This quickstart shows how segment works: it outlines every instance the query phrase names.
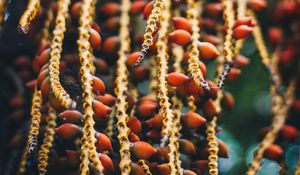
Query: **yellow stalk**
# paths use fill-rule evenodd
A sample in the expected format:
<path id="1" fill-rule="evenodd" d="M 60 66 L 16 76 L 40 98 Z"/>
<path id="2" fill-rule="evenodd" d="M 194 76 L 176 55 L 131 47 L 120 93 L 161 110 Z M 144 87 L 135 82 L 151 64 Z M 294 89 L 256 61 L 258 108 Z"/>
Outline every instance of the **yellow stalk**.
<path id="1" fill-rule="evenodd" d="M 40 126 L 41 116 L 41 112 L 40 112 L 42 104 L 42 98 L 41 91 L 35 88 L 32 99 L 31 116 L 31 122 L 29 130 L 29 136 L 28 134 L 27 144 L 25 148 L 25 152 L 23 154 L 19 167 L 18 174 L 24 174 L 26 171 L 27 158 L 33 151 L 37 145 L 38 143 L 38 138 Z"/>
<path id="2" fill-rule="evenodd" d="M 81 149 L 81 166 L 80 164 L 81 175 L 89 174 L 89 164 L 90 162 L 96 174 L 103 174 L 104 169 L 100 160 L 99 160 L 97 151 L 95 145 L 96 142 L 94 126 L 95 122 L 93 118 L 94 114 L 93 107 L 93 102 L 92 85 L 93 81 L 92 76 L 93 70 L 92 59 L 93 61 L 93 56 L 91 52 L 91 47 L 89 41 L 88 41 L 90 37 L 89 30 L 91 27 L 93 19 L 95 0 L 83 0 L 81 8 L 81 13 L 79 21 L 80 25 L 79 30 L 79 38 L 77 42 L 79 51 L 79 57 L 81 65 L 80 70 L 82 87 L 83 91 L 82 95 L 83 99 L 84 123 L 82 130 L 83 134 L 81 141 L 82 144 Z"/>
<path id="3" fill-rule="evenodd" d="M 146 163 L 144 159 L 143 161 L 142 159 L 138 161 L 138 165 L 142 168 L 145 174 L 146 175 L 152 175 L 152 173 L 150 171 L 149 167 Z"/>
<path id="4" fill-rule="evenodd" d="M 128 71 L 126 65 L 127 55 L 130 51 L 130 34 L 128 29 L 130 24 L 129 11 L 131 4 L 129 0 L 122 0 L 121 11 L 119 35 L 121 43 L 120 48 L 118 54 L 119 57 L 116 64 L 116 74 L 115 85 L 116 83 L 115 92 L 117 98 L 115 106 L 116 108 L 117 125 L 118 131 L 118 137 L 120 145 L 120 155 L 121 159 L 119 164 L 121 173 L 123 175 L 129 175 L 131 170 L 131 162 L 130 143 L 128 137 L 130 130 L 127 125 L 127 120 L 128 122 L 129 117 L 126 112 L 128 104 L 126 100 L 127 100 L 128 86 Z"/>
<path id="5" fill-rule="evenodd" d="M 57 116 L 55 111 L 49 106 L 48 113 L 48 117 L 47 115 L 46 122 L 47 124 L 45 130 L 43 142 L 40 149 L 38 156 L 38 160 L 39 160 L 38 166 L 39 174 L 42 175 L 46 175 L 47 173 L 47 169 L 49 157 L 49 153 L 52 148 L 54 139 L 55 131 L 56 130 L 54 130 L 57 124 L 56 125 L 56 120 Z"/>
<path id="6" fill-rule="evenodd" d="M 64 34 L 66 30 L 66 19 L 70 2 L 70 0 L 60 0 L 58 4 L 58 13 L 56 19 L 56 24 L 53 33 L 53 39 L 52 39 L 50 56 L 49 65 L 49 73 L 51 89 L 55 96 L 66 109 L 70 108 L 74 108 L 76 107 L 76 103 L 72 100 L 70 96 L 65 90 L 62 85 L 61 85 L 59 76 L 60 72 L 59 68 L 60 64 L 61 55 L 64 36 Z"/>
<path id="7" fill-rule="evenodd" d="M 155 0 L 153 6 L 153 8 L 149 17 L 147 21 L 146 26 L 144 37 L 144 40 L 142 44 L 141 54 L 140 54 L 138 59 L 134 65 L 136 66 L 140 64 L 144 59 L 149 49 L 149 47 L 153 45 L 153 33 L 157 31 L 161 19 L 162 13 L 162 11 L 165 5 L 163 0 Z"/>
<path id="8" fill-rule="evenodd" d="M 19 30 L 25 34 L 27 34 L 29 31 L 29 27 L 31 22 L 36 16 L 38 12 L 40 5 L 40 0 L 29 0 L 29 3 L 26 10 L 23 14 L 19 22 Z"/>
<path id="9" fill-rule="evenodd" d="M 198 48 L 198 44 L 200 36 L 199 31 L 200 33 L 199 22 L 198 18 L 202 10 L 201 4 L 198 1 L 197 3 L 193 0 L 188 0 L 187 3 L 187 9 L 188 7 L 187 13 L 187 17 L 191 23 L 192 25 L 192 42 L 190 46 L 189 56 L 188 61 L 188 70 L 192 77 L 195 83 L 200 87 L 202 87 L 208 90 L 210 89 L 209 85 L 208 85 L 207 81 L 204 80 L 203 76 L 204 76 L 200 68 L 199 67 L 199 61 L 200 53 Z"/>

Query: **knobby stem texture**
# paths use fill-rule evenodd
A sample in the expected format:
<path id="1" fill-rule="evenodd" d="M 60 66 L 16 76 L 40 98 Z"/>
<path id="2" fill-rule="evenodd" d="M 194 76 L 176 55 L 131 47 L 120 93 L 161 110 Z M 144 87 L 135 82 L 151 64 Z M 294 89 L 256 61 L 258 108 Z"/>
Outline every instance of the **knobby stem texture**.
<path id="1" fill-rule="evenodd" d="M 78 46 L 79 54 L 79 58 L 81 65 L 80 70 L 81 76 L 83 104 L 84 117 L 84 125 L 82 129 L 83 135 L 81 141 L 81 163 L 80 167 L 81 173 L 83 175 L 89 174 L 89 163 L 91 163 L 93 170 L 98 174 L 103 174 L 104 169 L 100 160 L 99 160 L 97 151 L 95 145 L 96 142 L 94 126 L 95 122 L 93 118 L 94 114 L 93 107 L 93 102 L 92 85 L 93 81 L 92 77 L 93 69 L 93 58 L 89 41 L 90 36 L 89 31 L 93 22 L 94 6 L 96 2 L 95 0 L 83 0 L 81 8 L 81 13 L 79 21 L 80 26 L 79 29 L 79 38 L 77 42 Z"/>
<path id="2" fill-rule="evenodd" d="M 129 27 L 130 23 L 129 12 L 130 6 L 131 4 L 129 0 L 122 0 L 120 24 L 119 36 L 121 41 L 123 41 L 120 46 L 120 49 L 118 53 L 119 57 L 116 64 L 117 68 L 116 69 L 116 77 L 115 82 L 116 86 L 114 90 L 117 97 L 116 104 L 117 129 L 118 127 L 118 137 L 120 145 L 120 151 L 119 149 L 121 159 L 119 164 L 120 170 L 122 175 L 129 175 L 131 170 L 131 157 L 130 148 L 131 144 L 128 138 L 130 131 L 127 125 L 127 122 L 129 118 L 127 111 L 128 104 L 126 100 L 127 100 L 127 96 L 129 88 L 128 77 L 128 71 L 126 65 L 127 56 L 126 54 L 130 52 L 130 42 Z"/>

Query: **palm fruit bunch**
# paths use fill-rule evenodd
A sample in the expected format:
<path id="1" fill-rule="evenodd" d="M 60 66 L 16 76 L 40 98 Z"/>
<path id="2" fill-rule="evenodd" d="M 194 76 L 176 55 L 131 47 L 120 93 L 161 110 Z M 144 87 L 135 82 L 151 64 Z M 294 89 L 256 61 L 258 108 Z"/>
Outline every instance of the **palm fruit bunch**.
<path id="1" fill-rule="evenodd" d="M 5 160 L 3 174 L 38 174 L 85 175 L 89 174 L 156 175 L 168 174 L 173 175 L 219 174 L 218 159 L 230 156 L 225 142 L 215 135 L 223 131 L 218 126 L 219 118 L 224 110 L 230 111 L 234 108 L 235 100 L 233 96 L 226 88 L 225 84 L 236 80 L 242 74 L 242 69 L 250 63 L 250 59 L 242 55 L 241 50 L 248 38 L 253 38 L 262 64 L 270 77 L 270 88 L 273 120 L 270 126 L 262 130 L 259 146 L 254 155 L 247 172 L 250 175 L 258 173 L 263 158 L 272 159 L 284 164 L 283 154 L 288 144 L 299 144 L 298 127 L 298 117 L 300 110 L 299 81 L 299 40 L 299 1 L 286 0 L 269 4 L 264 0 L 224 0 L 202 1 L 190 0 L 182 1 L 160 0 L 149 1 L 143 0 L 98 1 L 94 0 L 60 0 L 56 1 L 38 0 L 28 0 L 15 28 L 29 45 L 30 57 L 23 53 L 15 55 L 13 61 L 6 59 L 0 62 L 5 74 L 8 87 L 6 96 L 8 109 L 5 114 L 10 116 L 8 123 L 16 128 L 8 132 L 7 143 L 0 156 L 10 155 Z M 5 16 L 10 11 L 17 11 L 16 7 L 11 7 L 21 2 L 13 2 L 0 1 L 0 32 L 5 33 L 9 28 Z M 268 24 L 259 21 L 259 15 L 266 13 L 274 14 Z M 296 167 L 294 172 L 299 173 L 300 169 Z"/>

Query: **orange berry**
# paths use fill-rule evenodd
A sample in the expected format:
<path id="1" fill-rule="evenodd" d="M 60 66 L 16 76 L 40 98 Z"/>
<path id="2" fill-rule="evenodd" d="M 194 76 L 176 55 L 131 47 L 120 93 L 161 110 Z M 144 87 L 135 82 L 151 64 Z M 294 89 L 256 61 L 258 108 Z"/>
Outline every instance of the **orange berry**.
<path id="1" fill-rule="evenodd" d="M 141 141 L 139 137 L 137 137 L 139 136 L 134 133 L 132 131 L 129 135 L 129 138 L 128 138 L 131 143 L 132 141 L 132 143 Z"/>
<path id="2" fill-rule="evenodd" d="M 165 147 L 160 147 L 156 148 L 157 150 L 157 154 L 155 155 L 158 155 L 163 158 L 167 160 L 168 159 L 169 149 L 167 146 Z"/>
<path id="3" fill-rule="evenodd" d="M 51 49 L 49 48 L 45 48 L 47 49 L 43 50 L 39 57 L 37 59 L 39 69 L 45 64 L 49 61 L 50 57 L 50 53 Z"/>
<path id="4" fill-rule="evenodd" d="M 209 91 L 205 90 L 205 91 L 209 96 L 210 97 L 213 99 L 216 99 L 217 98 L 217 94 L 219 89 L 216 83 L 212 82 L 214 81 L 207 80 L 208 84 L 210 88 L 210 90 Z"/>
<path id="5" fill-rule="evenodd" d="M 141 53 L 140 51 L 136 51 L 138 52 L 134 52 L 129 55 L 127 59 L 126 64 L 129 66 L 133 66 L 138 59 L 138 58 Z"/>
<path id="6" fill-rule="evenodd" d="M 93 76 L 93 85 L 92 83 L 93 89 L 93 93 L 97 95 L 104 95 L 105 93 L 105 85 L 103 81 L 99 78 L 95 76 Z"/>
<path id="7" fill-rule="evenodd" d="M 67 110 L 59 114 L 59 118 L 60 118 L 66 123 L 78 123 L 81 119 L 82 121 L 83 117 L 81 113 L 79 111 L 75 110 Z"/>
<path id="8" fill-rule="evenodd" d="M 266 157 L 272 160 L 280 160 L 278 159 L 282 158 L 283 152 L 282 148 L 279 145 L 273 144 L 271 145 L 266 149 L 265 153 Z"/>
<path id="9" fill-rule="evenodd" d="M 136 15 L 141 14 L 144 10 L 145 7 L 147 3 L 147 1 L 140 0 L 142 1 L 136 1 L 132 2 L 130 10 L 130 12 L 132 15 Z"/>
<path id="10" fill-rule="evenodd" d="M 42 96 L 44 100 L 48 99 L 48 97 L 50 90 L 51 86 L 50 88 L 50 81 L 48 76 L 42 83 L 41 88 L 41 90 Z"/>
<path id="11" fill-rule="evenodd" d="M 150 131 L 146 133 L 146 135 L 150 140 L 155 141 L 155 142 L 160 141 L 161 137 L 161 133 L 159 131 L 152 129 L 154 130 L 150 130 Z"/>
<path id="12" fill-rule="evenodd" d="M 80 163 L 80 153 L 76 151 L 72 150 L 68 150 L 68 149 L 65 151 L 66 153 L 68 164 L 69 164 L 73 167 L 75 167 L 79 165 Z"/>
<path id="13" fill-rule="evenodd" d="M 141 132 L 142 128 L 141 122 L 135 117 L 133 117 L 129 119 L 127 123 L 128 126 L 131 130 L 133 132 L 136 134 L 139 134 Z"/>
<path id="14" fill-rule="evenodd" d="M 231 68 L 230 72 L 228 74 L 227 79 L 228 81 L 232 81 L 236 80 L 241 73 L 241 70 L 237 68 Z"/>
<path id="15" fill-rule="evenodd" d="M 27 81 L 26 86 L 27 88 L 34 89 L 37 83 L 37 80 L 32 80 L 28 82 Z"/>
<path id="16" fill-rule="evenodd" d="M 107 16 L 113 16 L 119 14 L 121 10 L 121 7 L 119 3 L 112 2 L 109 2 L 105 3 L 105 4 L 101 6 L 99 10 L 101 14 L 103 14 Z"/>
<path id="17" fill-rule="evenodd" d="M 206 76 L 207 72 L 207 68 L 205 64 L 203 64 L 205 63 L 199 60 L 198 65 L 199 63 L 199 67 L 204 77 Z"/>
<path id="18" fill-rule="evenodd" d="M 113 162 L 111 158 L 105 154 L 99 153 L 98 155 L 101 162 L 104 168 L 105 172 L 107 172 L 114 171 L 114 167 Z"/>
<path id="19" fill-rule="evenodd" d="M 281 133 L 284 138 L 288 140 L 295 140 L 293 139 L 297 138 L 298 134 L 298 131 L 296 127 L 289 125 L 284 125 L 281 130 Z"/>
<path id="20" fill-rule="evenodd" d="M 293 49 L 294 48 L 289 47 L 280 52 L 279 57 L 279 64 L 286 65 L 291 64 L 294 58 L 295 53 Z"/>
<path id="21" fill-rule="evenodd" d="M 198 175 L 196 173 L 190 170 L 184 170 L 183 173 L 183 175 Z"/>
<path id="22" fill-rule="evenodd" d="M 106 151 L 112 151 L 113 148 L 112 147 L 110 139 L 104 134 L 97 132 L 96 135 L 97 142 L 95 144 L 96 148 L 101 152 Z"/>
<path id="23" fill-rule="evenodd" d="M 107 63 L 103 59 L 97 58 L 95 59 L 94 60 L 94 65 L 95 65 L 97 69 L 96 71 L 100 73 L 101 74 L 108 74 L 109 72 L 109 67 Z"/>
<path id="24" fill-rule="evenodd" d="M 101 95 L 96 97 L 97 100 L 101 102 L 105 105 L 109 106 L 113 106 L 116 100 L 116 99 L 115 97 L 111 95 L 106 93 L 107 94 L 102 95 L 104 96 Z"/>
<path id="25" fill-rule="evenodd" d="M 292 105 L 293 109 L 298 112 L 300 112 L 300 99 L 295 99 Z"/>
<path id="26" fill-rule="evenodd" d="M 148 102 L 157 103 L 158 101 L 154 98 L 151 96 L 145 96 L 143 97 L 142 97 L 139 99 L 140 103 Z"/>
<path id="27" fill-rule="evenodd" d="M 96 31 L 99 33 L 101 33 L 101 29 L 99 25 L 95 22 L 94 22 L 91 27 Z"/>
<path id="28" fill-rule="evenodd" d="M 214 100 L 210 99 L 206 101 L 203 106 L 203 111 L 206 117 L 207 116 L 209 118 L 211 118 L 216 115 L 217 115 L 217 111 L 213 101 Z"/>
<path id="29" fill-rule="evenodd" d="M 149 73 L 149 68 L 142 66 L 136 66 L 138 67 L 133 67 L 132 72 L 131 72 L 133 76 L 132 75 L 133 81 L 138 82 L 145 80 L 147 78 L 148 78 L 150 71 Z"/>
<path id="30" fill-rule="evenodd" d="M 89 41 L 91 45 L 91 47 L 95 50 L 99 51 L 101 47 L 101 40 L 102 40 L 100 35 L 95 29 L 91 28 L 89 30 L 90 36 Z"/>
<path id="31" fill-rule="evenodd" d="M 214 45 L 216 45 L 221 44 L 222 40 L 218 37 L 213 35 L 206 35 L 203 37 L 203 41 L 211 43 Z"/>
<path id="32" fill-rule="evenodd" d="M 219 151 L 218 154 L 219 156 L 224 158 L 228 158 L 228 151 L 226 143 L 221 140 L 217 140 L 218 142 Z"/>
<path id="33" fill-rule="evenodd" d="M 103 26 L 105 30 L 110 31 L 115 31 L 119 28 L 120 22 L 120 18 L 118 17 L 110 17 L 110 18 L 106 20 Z"/>
<path id="34" fill-rule="evenodd" d="M 64 123 L 66 124 L 63 124 L 56 128 L 55 129 L 56 134 L 60 137 L 66 140 L 74 140 L 81 132 L 81 128 L 74 124 L 68 123 Z"/>
<path id="35" fill-rule="evenodd" d="M 31 59 L 29 57 L 25 56 L 20 56 L 16 58 L 14 62 L 14 63 L 18 68 L 25 69 L 27 70 L 31 68 Z"/>
<path id="36" fill-rule="evenodd" d="M 257 11 L 261 10 L 267 6 L 267 4 L 266 0 L 248 0 L 248 5 L 252 10 Z"/>
<path id="37" fill-rule="evenodd" d="M 153 148 L 150 144 L 146 142 L 140 141 L 141 142 L 137 142 L 133 143 L 131 147 L 132 153 L 137 159 L 147 159 L 154 155 L 157 152 L 155 148 Z"/>
<path id="38" fill-rule="evenodd" d="M 194 154 L 196 153 L 196 149 L 194 144 L 190 141 L 186 139 L 179 139 L 178 142 L 179 142 L 180 150 L 185 154 Z"/>
<path id="39" fill-rule="evenodd" d="M 197 96 L 201 95 L 203 92 L 203 91 L 202 87 L 198 86 L 194 81 L 195 80 L 191 80 L 187 82 L 184 86 L 185 90 L 188 95 L 192 95 Z"/>
<path id="40" fill-rule="evenodd" d="M 158 106 L 158 104 L 156 103 L 143 103 L 139 105 L 137 109 L 137 111 L 140 117 L 145 118 L 147 118 L 153 115 L 153 114 L 156 110 Z"/>
<path id="41" fill-rule="evenodd" d="M 242 25 L 235 27 L 233 30 L 233 34 L 234 38 L 238 39 L 242 39 L 247 37 L 252 33 L 253 27 L 250 27 L 246 25 Z"/>
<path id="42" fill-rule="evenodd" d="M 83 2 L 78 2 L 74 3 L 71 7 L 70 13 L 71 13 L 72 18 L 77 19 L 79 19 L 80 14 L 80 10 L 82 3 Z"/>
<path id="43" fill-rule="evenodd" d="M 38 76 L 37 81 L 37 89 L 40 89 L 43 82 L 46 78 L 48 75 L 48 69 L 41 71 Z"/>
<path id="44" fill-rule="evenodd" d="M 159 172 L 159 174 L 164 175 L 169 175 L 170 173 L 170 168 L 168 164 L 166 163 L 164 163 L 156 166 Z"/>
<path id="45" fill-rule="evenodd" d="M 236 20 L 233 28 L 237 27 L 241 25 L 246 25 L 250 27 L 254 27 L 256 25 L 252 19 L 251 17 L 244 17 L 240 18 Z"/>
<path id="46" fill-rule="evenodd" d="M 150 1 L 152 2 L 148 2 L 145 6 L 143 13 L 144 20 L 147 20 L 150 15 L 153 8 L 154 2 L 155 1 Z"/>
<path id="47" fill-rule="evenodd" d="M 244 68 L 246 66 L 250 63 L 250 60 L 244 56 L 243 55 L 239 55 L 239 54 L 235 56 L 235 67 L 241 69 L 239 68 Z"/>
<path id="48" fill-rule="evenodd" d="M 205 10 L 206 10 L 209 15 L 213 17 L 216 17 L 221 15 L 223 10 L 223 7 L 221 3 L 208 3 Z"/>
<path id="49" fill-rule="evenodd" d="M 192 128 L 196 128 L 202 125 L 206 122 L 206 119 L 204 118 L 200 115 L 194 112 L 190 111 L 186 113 L 185 113 L 183 117 L 183 119 L 185 123 L 188 126 L 186 127 Z"/>
<path id="50" fill-rule="evenodd" d="M 75 63 L 78 63 L 79 61 L 78 55 L 73 53 L 67 53 L 69 54 L 65 54 L 63 57 L 63 59 L 66 63 L 67 61 L 67 64 L 72 65 Z"/>
<path id="51" fill-rule="evenodd" d="M 93 109 L 95 114 L 95 118 L 97 119 L 101 119 L 106 118 L 109 113 L 111 112 L 111 108 L 96 100 L 94 101 L 93 102 Z"/>
<path id="52" fill-rule="evenodd" d="M 269 39 L 272 44 L 277 44 L 282 40 L 283 34 L 281 29 L 275 27 L 271 27 L 268 31 L 268 35 Z"/>
<path id="53" fill-rule="evenodd" d="M 222 100 L 222 102 L 227 109 L 230 110 L 234 107 L 235 103 L 235 102 L 234 98 L 232 94 L 228 92 L 224 92 Z"/>
<path id="54" fill-rule="evenodd" d="M 57 113 L 58 111 L 58 113 L 63 111 L 67 109 L 61 104 L 61 102 L 54 96 L 55 95 L 51 92 L 48 97 L 49 97 L 49 104 Z"/>
<path id="55" fill-rule="evenodd" d="M 159 113 L 157 114 L 153 117 L 145 122 L 146 125 L 151 128 L 161 129 L 162 127 L 162 119 L 163 119 L 161 115 Z"/>
<path id="56" fill-rule="evenodd" d="M 13 97 L 9 100 L 9 105 L 14 108 L 22 107 L 23 106 L 25 101 L 24 102 L 24 97 L 21 95 L 17 95 Z"/>
<path id="57" fill-rule="evenodd" d="M 208 42 L 198 42 L 198 46 L 200 51 L 201 58 L 202 57 L 205 59 L 211 59 L 216 57 L 219 56 L 220 53 L 219 52 L 216 47 L 212 44 Z"/>
<path id="58" fill-rule="evenodd" d="M 183 17 L 173 17 L 172 20 L 173 24 L 175 29 L 180 29 L 185 30 L 189 32 L 192 30 L 192 26 L 189 20 Z"/>
<path id="59" fill-rule="evenodd" d="M 174 86 L 177 87 L 181 86 L 187 82 L 187 80 L 188 82 L 190 78 L 187 76 L 181 73 L 177 72 L 174 72 L 167 74 L 167 81 L 170 86 Z"/>
<path id="60" fill-rule="evenodd" d="M 107 38 L 106 38 L 103 43 L 102 50 L 103 52 L 107 54 L 112 55 L 116 54 L 117 51 L 119 47 L 120 41 L 118 36 L 111 36 Z"/>
<path id="61" fill-rule="evenodd" d="M 185 45 L 189 43 L 191 39 L 191 34 L 185 30 L 179 29 L 177 30 L 176 30 L 169 34 L 170 39 L 175 43 L 179 45 Z"/>

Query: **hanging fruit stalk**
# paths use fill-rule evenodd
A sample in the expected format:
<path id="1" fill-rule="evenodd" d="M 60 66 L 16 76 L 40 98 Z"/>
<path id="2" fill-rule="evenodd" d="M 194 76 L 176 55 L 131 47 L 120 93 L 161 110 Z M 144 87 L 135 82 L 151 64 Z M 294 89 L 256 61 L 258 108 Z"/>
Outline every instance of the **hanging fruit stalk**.
<path id="1" fill-rule="evenodd" d="M 144 40 L 142 44 L 142 47 L 141 52 L 138 59 L 135 63 L 134 65 L 136 66 L 140 64 L 144 59 L 151 45 L 152 47 L 153 43 L 153 35 L 158 29 L 158 27 L 160 24 L 161 17 L 163 8 L 165 8 L 165 2 L 162 0 L 155 0 L 153 6 L 153 10 L 152 8 L 151 13 L 148 18 L 146 23 L 146 27 L 144 36 Z"/>
<path id="2" fill-rule="evenodd" d="M 199 67 L 199 59 L 200 55 L 198 47 L 198 44 L 200 36 L 199 32 L 200 32 L 198 25 L 199 9 L 201 13 L 201 7 L 200 3 L 196 3 L 196 2 L 192 0 L 188 0 L 187 3 L 188 6 L 187 17 L 190 21 L 192 25 L 192 39 L 189 52 L 188 65 L 188 70 L 192 77 L 194 81 L 198 86 L 203 88 L 209 90 L 210 88 L 207 82 L 208 81 L 205 81 L 203 77 L 203 73 Z"/>
<path id="3" fill-rule="evenodd" d="M 177 96 L 175 90 L 172 90 L 174 94 L 173 95 L 171 101 L 172 99 L 172 109 L 174 112 L 174 116 L 173 127 L 170 139 L 170 147 L 169 145 L 170 153 L 168 154 L 173 154 L 174 158 L 174 163 L 176 167 L 177 171 L 177 173 L 181 175 L 183 174 L 183 170 L 181 164 L 182 163 L 180 159 L 179 158 L 180 156 L 178 139 L 180 138 L 180 131 L 182 127 L 182 125 L 180 122 L 181 112 L 183 105 L 181 101 Z M 184 51 L 182 47 L 177 45 L 173 47 L 172 51 L 174 58 L 175 61 L 173 67 L 174 65 L 174 71 L 177 72 L 183 72 L 182 68 L 180 64 L 182 60 Z"/>
<path id="4" fill-rule="evenodd" d="M 241 19 L 241 18 L 245 17 L 246 13 L 246 0 L 237 0 L 237 19 Z M 244 42 L 244 39 L 240 39 L 236 41 L 234 51 L 234 55 L 235 55 L 239 54 Z"/>
<path id="5" fill-rule="evenodd" d="M 81 65 L 80 70 L 81 76 L 83 104 L 84 118 L 84 126 L 82 130 L 83 134 L 81 141 L 81 161 L 82 161 L 80 166 L 81 174 L 84 175 L 89 173 L 89 163 L 91 163 L 92 167 L 97 174 L 103 174 L 104 169 L 102 164 L 98 157 L 98 154 L 95 145 L 96 142 L 94 126 L 95 122 L 93 118 L 94 114 L 93 107 L 93 101 L 92 88 L 93 80 L 92 76 L 93 68 L 92 64 L 93 56 L 91 52 L 90 44 L 88 39 L 90 38 L 90 33 L 88 32 L 91 27 L 93 19 L 94 11 L 94 6 L 97 1 L 91 0 L 84 0 L 81 7 L 81 15 L 79 21 L 80 25 L 79 30 L 78 48 L 79 52 L 79 58 Z"/>
<path id="6" fill-rule="evenodd" d="M 51 150 L 53 145 L 54 139 L 55 130 L 54 130 L 57 124 L 56 121 L 57 116 L 55 111 L 49 106 L 48 108 L 48 115 L 46 119 L 46 125 L 43 142 L 39 151 L 38 156 L 39 163 L 38 164 L 39 175 L 43 175 L 47 174 L 47 170 L 49 157 L 49 153 Z"/>
<path id="7" fill-rule="evenodd" d="M 218 173 L 218 160 L 219 146 L 216 135 L 216 129 L 217 125 L 218 115 L 220 115 L 222 111 L 221 105 L 221 101 L 223 97 L 223 91 L 221 88 L 217 93 L 217 97 L 214 101 L 214 105 L 216 109 L 217 113 L 210 122 L 208 122 L 206 126 L 207 126 L 206 130 L 208 145 L 208 153 L 209 151 L 208 161 L 209 173 L 212 175 L 217 175 Z M 216 65 L 216 77 L 219 75 L 224 71 L 225 57 L 222 55 L 217 58 L 215 63 Z M 219 50 L 223 50 L 222 46 L 219 46 Z M 217 82 L 217 77 L 215 81 L 216 81 Z"/>
<path id="8" fill-rule="evenodd" d="M 50 55 L 49 66 L 48 70 L 49 70 L 50 83 L 51 89 L 56 99 L 58 99 L 61 104 L 67 109 L 71 108 L 74 109 L 76 108 L 76 102 L 72 100 L 70 96 L 66 91 L 62 85 L 61 85 L 59 76 L 60 74 L 60 61 L 61 57 L 64 34 L 66 30 L 66 18 L 68 14 L 68 10 L 70 2 L 70 0 L 60 0 L 58 6 L 58 13 L 56 19 L 56 24 L 53 33 L 53 39 L 52 39 Z"/>
<path id="9" fill-rule="evenodd" d="M 233 37 L 233 30 L 235 19 L 233 5 L 233 1 L 229 0 L 222 0 L 223 8 L 224 8 L 223 13 L 223 18 L 225 22 L 226 31 L 224 45 L 224 55 L 226 63 L 224 65 L 224 70 L 220 76 L 218 83 L 218 87 L 221 88 L 222 88 L 227 77 L 230 71 L 233 64 L 234 52 L 233 50 L 235 46 L 235 41 Z"/>
<path id="10" fill-rule="evenodd" d="M 32 21 L 36 16 L 39 10 L 40 6 L 40 0 L 29 0 L 29 2 L 26 10 L 23 14 L 19 22 L 19 29 L 22 33 L 27 34 L 29 31 L 30 24 Z"/>
<path id="11" fill-rule="evenodd" d="M 40 126 L 41 116 L 41 112 L 40 112 L 42 104 L 43 103 L 42 98 L 41 91 L 40 91 L 35 88 L 32 99 L 31 114 L 31 122 L 26 146 L 24 150 L 24 152 L 22 156 L 17 174 L 21 175 L 25 173 L 26 171 L 26 166 L 28 157 L 30 156 L 36 147 L 38 143 L 38 138 Z"/>
<path id="12" fill-rule="evenodd" d="M 278 133 L 284 124 L 287 116 L 288 111 L 294 99 L 294 95 L 296 84 L 296 80 L 294 79 L 289 85 L 285 95 L 285 102 L 280 95 L 278 97 L 278 93 L 276 94 L 272 94 L 272 97 L 281 98 L 280 100 L 278 99 L 275 104 L 273 101 L 272 111 L 273 115 L 274 115 L 271 126 L 271 130 L 266 134 L 264 138 L 259 145 L 259 147 L 255 152 L 254 157 L 252 161 L 249 166 L 248 171 L 245 173 L 248 175 L 255 175 L 258 171 L 260 168 L 260 164 L 263 157 L 263 155 L 268 147 L 272 144 L 273 144 L 278 134 Z"/>
<path id="13" fill-rule="evenodd" d="M 130 36 L 128 28 L 130 24 L 129 11 L 131 4 L 129 0 L 122 0 L 122 8 L 121 12 L 120 23 L 119 36 L 121 41 L 123 41 L 120 46 L 120 49 L 118 53 L 118 59 L 116 65 L 117 66 L 116 71 L 116 77 L 115 82 L 116 86 L 114 90 L 117 97 L 116 104 L 116 113 L 118 133 L 118 137 L 120 146 L 120 151 L 119 149 L 121 159 L 119 164 L 120 170 L 122 175 L 129 175 L 131 170 L 131 155 L 130 151 L 131 143 L 129 142 L 128 135 L 131 132 L 127 125 L 127 122 L 129 118 L 128 114 L 126 113 L 128 104 L 126 100 L 127 100 L 128 88 L 128 71 L 126 65 L 127 55 L 125 54 L 130 52 Z"/>
<path id="14" fill-rule="evenodd" d="M 261 28 L 258 26 L 260 25 L 257 25 L 254 27 L 253 34 L 256 46 L 258 50 L 261 60 L 261 62 L 269 72 L 271 78 L 271 82 L 279 93 L 282 95 L 283 95 L 281 91 L 280 85 L 281 83 L 279 82 L 281 82 L 278 74 L 276 74 L 276 70 L 272 70 L 275 69 L 277 69 L 276 66 L 272 66 L 271 63 L 270 56 L 267 49 L 263 38 Z M 254 22 L 254 23 L 259 24 L 254 13 L 250 10 L 248 10 L 247 13 L 250 17 L 251 16 Z"/>

